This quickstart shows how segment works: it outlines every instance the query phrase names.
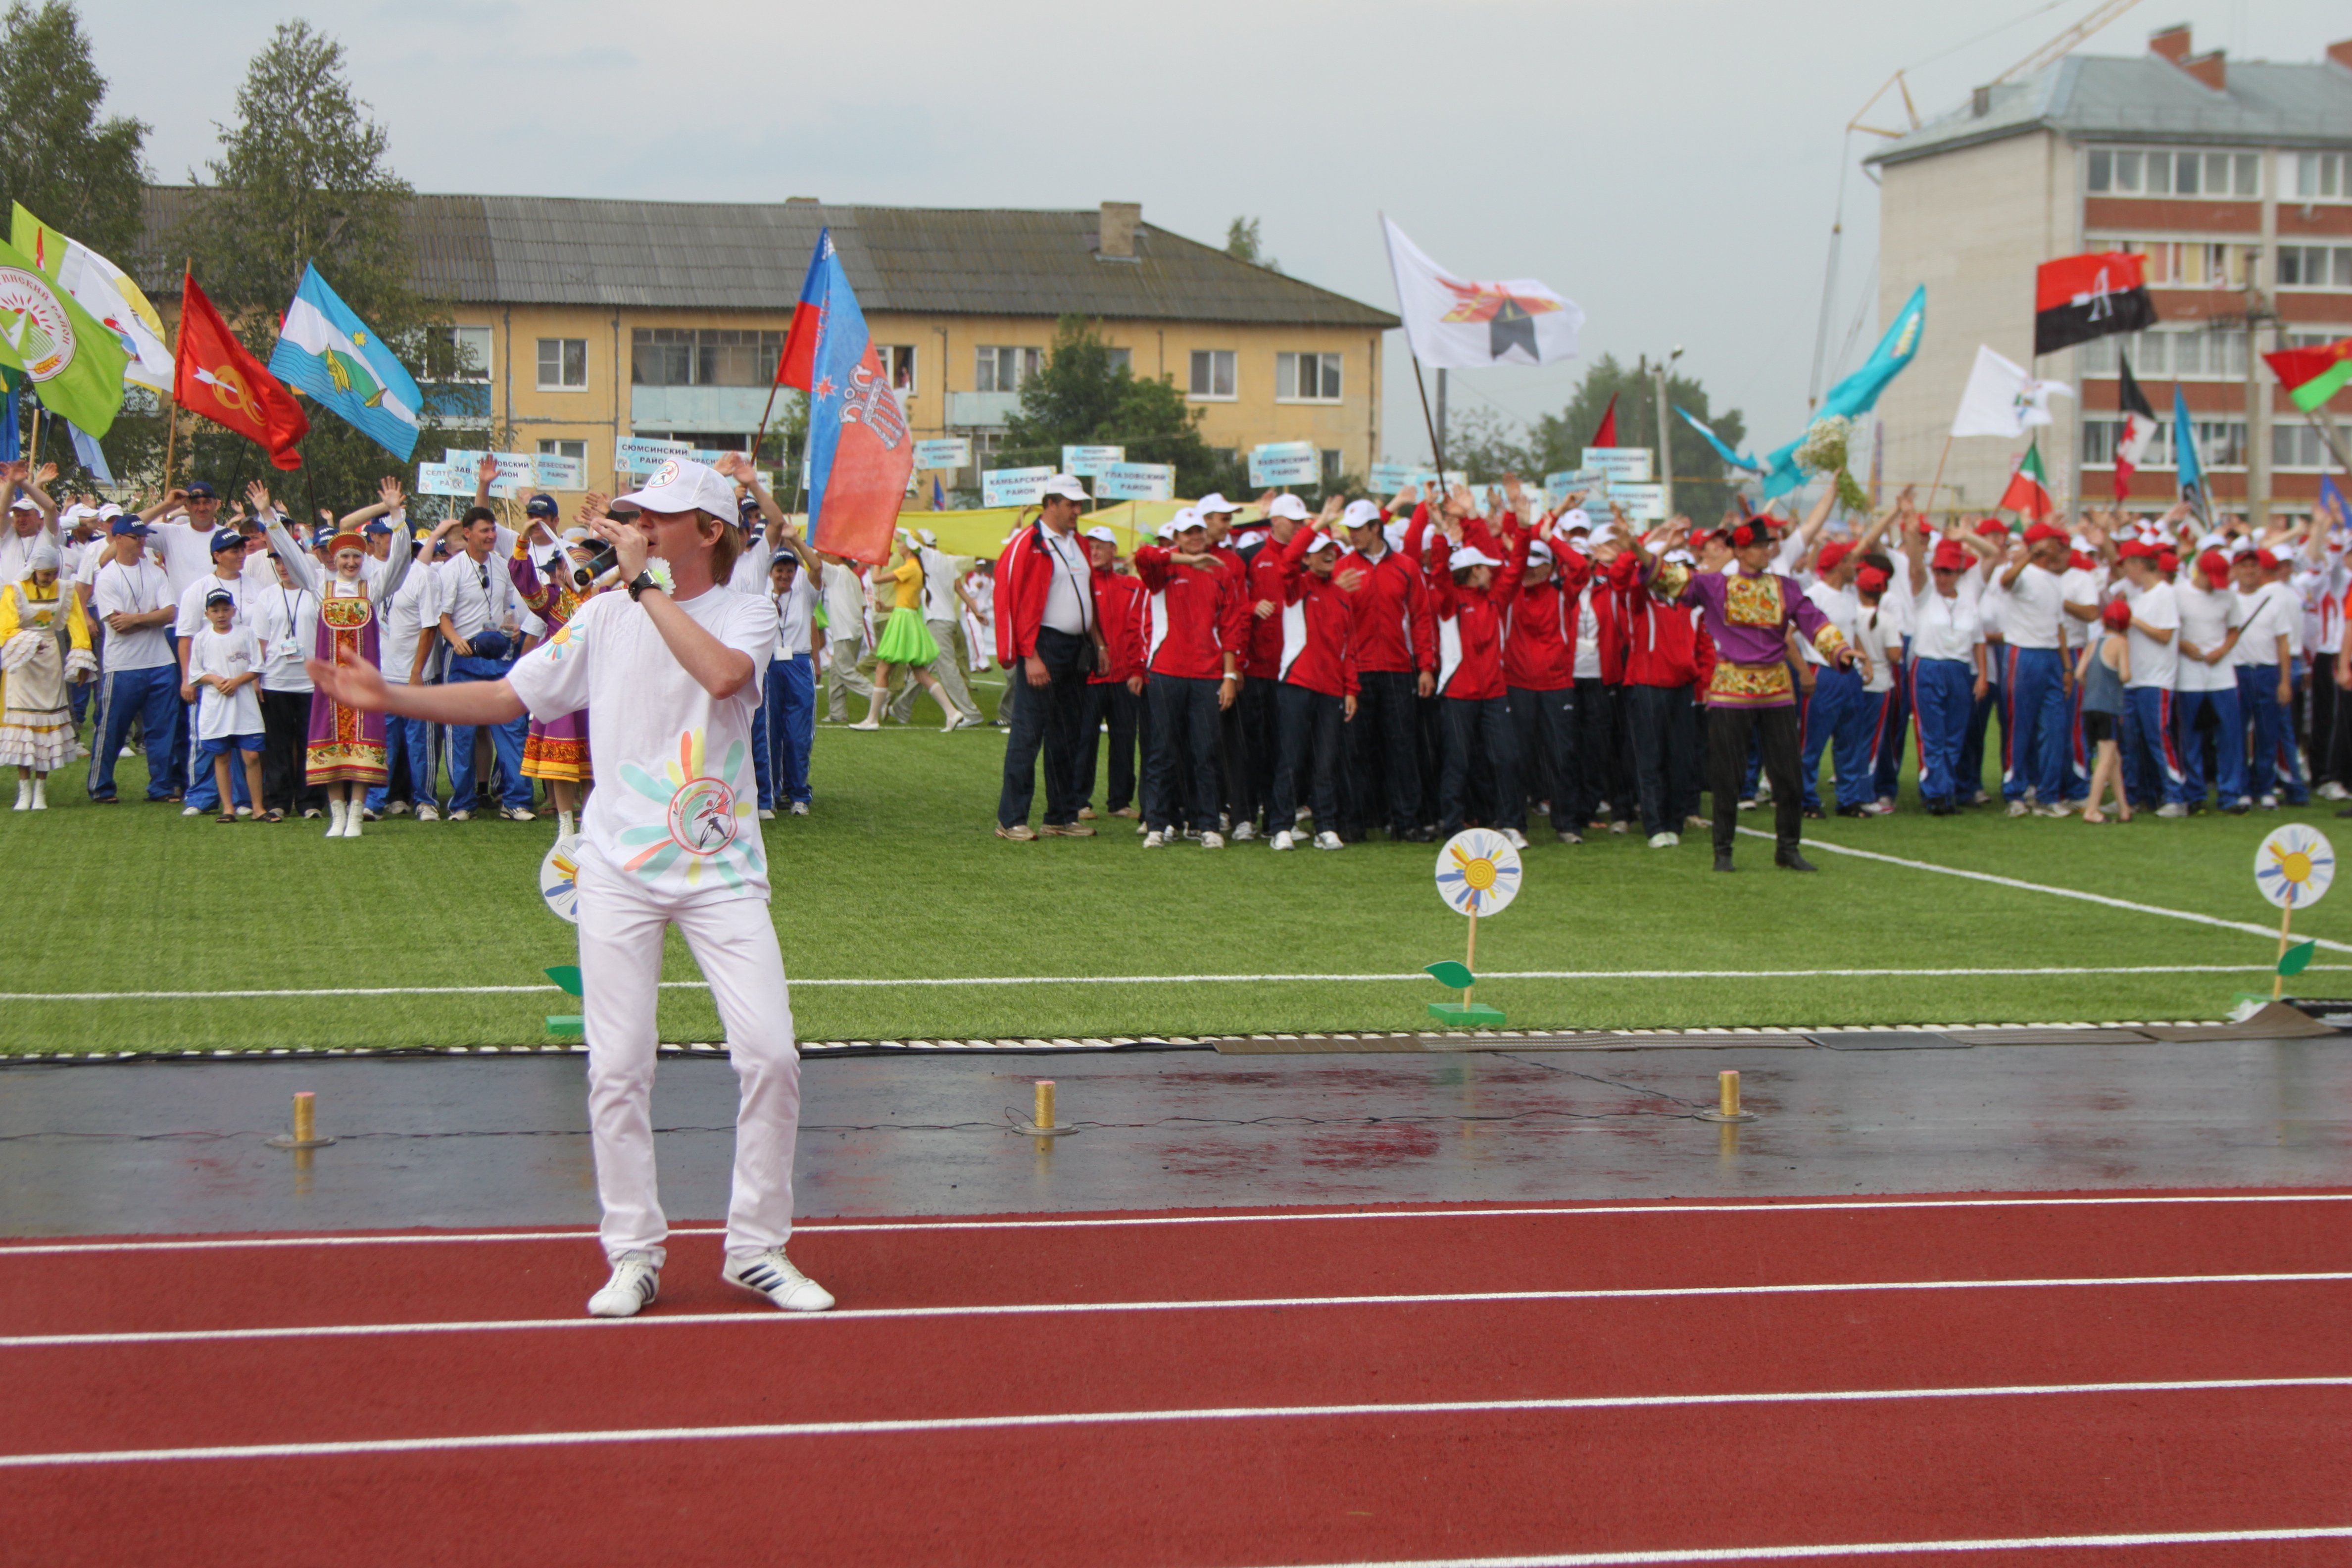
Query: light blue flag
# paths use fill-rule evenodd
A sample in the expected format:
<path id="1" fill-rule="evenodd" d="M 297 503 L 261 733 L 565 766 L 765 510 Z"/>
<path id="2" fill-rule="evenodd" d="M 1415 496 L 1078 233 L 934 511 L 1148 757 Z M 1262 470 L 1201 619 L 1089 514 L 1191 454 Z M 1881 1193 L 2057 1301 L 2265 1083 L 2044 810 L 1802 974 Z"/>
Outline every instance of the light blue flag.
<path id="1" fill-rule="evenodd" d="M 1924 284 L 1916 289 L 1864 364 L 1832 388 L 1814 417 L 1843 416 L 1850 417 L 1871 409 L 1888 383 L 1908 364 L 1917 351 L 1923 333 L 1926 300 Z"/>
<path id="2" fill-rule="evenodd" d="M 350 310 L 312 267 L 308 267 L 282 325 L 279 340 L 267 365 L 271 374 L 301 390 L 404 462 L 412 457 L 417 439 L 422 397 L 413 378 L 374 332 Z"/>
<path id="3" fill-rule="evenodd" d="M 1767 500 L 1802 488 L 1811 476 L 1795 461 L 1793 455 L 1801 442 L 1801 437 L 1768 455 L 1765 460 L 1765 477 L 1761 490 L 1762 498 Z"/>
<path id="4" fill-rule="evenodd" d="M 2187 407 L 2181 388 L 2176 382 L 2173 426 L 2173 441 L 2179 496 L 2190 501 L 2200 519 L 2205 515 L 2206 502 L 2195 424 Z"/>
<path id="5" fill-rule="evenodd" d="M 1685 422 L 1700 434 L 1727 464 L 1752 474 L 1762 475 L 1766 468 L 1751 455 L 1738 455 L 1718 437 L 1710 426 L 1699 420 L 1679 405 L 1675 405 L 1675 411 Z"/>
<path id="6" fill-rule="evenodd" d="M 102 485 L 110 487 L 116 483 L 98 440 L 68 420 L 71 441 L 80 466 Z"/>

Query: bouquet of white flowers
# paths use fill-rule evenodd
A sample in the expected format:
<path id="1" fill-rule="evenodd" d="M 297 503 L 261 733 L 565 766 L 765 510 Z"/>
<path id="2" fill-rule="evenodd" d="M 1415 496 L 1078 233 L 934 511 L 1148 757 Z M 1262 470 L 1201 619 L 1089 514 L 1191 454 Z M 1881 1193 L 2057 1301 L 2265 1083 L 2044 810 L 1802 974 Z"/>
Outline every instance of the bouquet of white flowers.
<path id="1" fill-rule="evenodd" d="M 1821 417 L 1811 426 L 1793 454 L 1795 461 L 1805 469 L 1832 476 L 1841 502 L 1850 513 L 1866 513 L 1869 509 L 1868 498 L 1848 470 L 1848 451 L 1853 434 L 1852 421 L 1841 415 Z"/>

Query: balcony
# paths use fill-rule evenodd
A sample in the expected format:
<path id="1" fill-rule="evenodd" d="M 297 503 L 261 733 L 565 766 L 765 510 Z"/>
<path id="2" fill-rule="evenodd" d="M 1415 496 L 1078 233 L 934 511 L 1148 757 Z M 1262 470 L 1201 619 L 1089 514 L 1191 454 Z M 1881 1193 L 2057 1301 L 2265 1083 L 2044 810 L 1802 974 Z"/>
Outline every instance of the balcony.
<path id="1" fill-rule="evenodd" d="M 705 432 L 751 432 L 757 429 L 771 390 L 765 386 L 679 385 L 635 385 L 631 386 L 630 416 L 632 427 L 642 430 L 688 430 Z M 786 395 L 777 394 L 777 405 L 780 411 Z"/>
<path id="2" fill-rule="evenodd" d="M 992 430 L 1003 428 L 1011 414 L 1019 406 L 1019 392 L 950 392 L 947 395 L 948 427 L 958 430 Z"/>

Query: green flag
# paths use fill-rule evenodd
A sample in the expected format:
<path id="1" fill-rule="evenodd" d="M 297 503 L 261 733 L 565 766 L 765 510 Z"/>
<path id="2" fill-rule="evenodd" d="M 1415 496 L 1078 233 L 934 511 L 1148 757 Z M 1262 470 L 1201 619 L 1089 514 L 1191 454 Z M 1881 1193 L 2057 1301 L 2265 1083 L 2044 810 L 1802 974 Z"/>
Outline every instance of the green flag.
<path id="1" fill-rule="evenodd" d="M 45 276 L 30 258 L 12 247 L 0 244 L 0 365 L 20 368 L 32 382 L 43 407 L 63 416 L 95 439 L 105 436 L 123 401 L 125 370 L 131 359 L 119 336 L 89 315 L 65 289 Z"/>

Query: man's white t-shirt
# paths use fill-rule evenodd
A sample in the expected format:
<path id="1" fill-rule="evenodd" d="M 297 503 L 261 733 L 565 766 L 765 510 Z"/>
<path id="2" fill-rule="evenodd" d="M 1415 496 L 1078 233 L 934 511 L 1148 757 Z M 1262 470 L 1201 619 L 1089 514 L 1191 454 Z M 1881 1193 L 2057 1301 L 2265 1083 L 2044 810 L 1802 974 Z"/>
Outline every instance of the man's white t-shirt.
<path id="1" fill-rule="evenodd" d="M 110 561 L 100 569 L 92 593 L 91 612 L 100 620 L 115 614 L 149 614 L 170 606 L 176 609 L 163 569 L 142 554 L 132 565 Z M 109 673 L 176 665 L 171 622 L 121 632 L 109 628 L 103 643 L 103 669 Z"/>
<path id="2" fill-rule="evenodd" d="M 439 574 L 424 562 L 412 562 L 412 568 L 383 609 L 379 645 L 384 679 L 391 683 L 407 684 L 419 636 L 427 627 L 436 627 L 443 607 Z M 428 650 L 425 668 L 428 680 L 433 674 L 440 648 L 446 645 L 436 636 L 434 647 Z"/>
<path id="3" fill-rule="evenodd" d="M 2003 593 L 2002 631 L 2009 647 L 2032 649 L 2058 649 L 2064 618 L 2063 603 L 2067 595 L 2063 577 L 2030 562 Z"/>
<path id="4" fill-rule="evenodd" d="M 2293 592 L 2285 584 L 2262 583 L 2251 595 L 2233 595 L 2243 609 L 2242 632 L 2231 667 L 2277 667 L 2279 637 L 2288 636 L 2292 653 L 2299 606 Z"/>
<path id="5" fill-rule="evenodd" d="M 1805 595 L 1838 630 L 1848 644 L 1853 640 L 1856 620 L 1861 607 L 1857 593 L 1851 584 L 1842 589 L 1832 586 L 1826 580 L 1818 580 L 1803 590 Z M 1809 639 L 1800 644 L 1806 663 L 1822 667 L 1827 662 Z M 1580 677 L 1583 654 L 1581 615 L 1580 611 L 1578 656 Z M 1598 675 L 1597 641 L 1596 637 L 1594 676 Z"/>
<path id="6" fill-rule="evenodd" d="M 583 849 L 656 900 L 684 903 L 768 897 L 770 888 L 758 817 L 751 733 L 763 673 L 778 640 L 778 616 L 771 598 L 713 589 L 677 605 L 713 637 L 753 660 L 755 677 L 730 698 L 716 699 L 679 664 L 642 605 L 618 591 L 593 596 L 553 637 L 516 662 L 507 678 L 533 716 L 545 721 L 582 710 L 588 710 L 592 765 L 597 783 L 582 819 Z"/>
<path id="7" fill-rule="evenodd" d="M 233 679 L 255 670 L 258 662 L 257 648 L 249 628 L 235 624 L 226 633 L 216 631 L 206 623 L 191 640 L 189 679 L 196 683 L 205 674 Z M 210 684 L 199 684 L 198 740 L 259 734 L 264 731 L 256 683 L 248 682 L 226 696 Z"/>
<path id="8" fill-rule="evenodd" d="M 247 622 L 262 654 L 262 689 L 278 692 L 310 692 L 316 689 L 304 663 L 315 651 L 320 601 L 309 589 L 276 582 L 265 589 L 248 590 Z"/>
<path id="9" fill-rule="evenodd" d="M 245 605 L 252 590 L 242 577 L 222 579 L 209 574 L 188 585 L 179 595 L 177 617 L 173 627 L 174 637 L 192 639 L 207 626 L 204 604 L 215 589 L 228 594 L 237 608 L 232 625 L 243 625 Z"/>
<path id="10" fill-rule="evenodd" d="M 2244 607 L 2238 595 L 2230 589 L 2210 590 L 2183 581 L 2173 588 L 2180 623 L 2174 647 L 2184 642 L 2209 655 L 2227 640 L 2231 630 L 2244 625 Z M 2179 655 L 2177 689 L 2184 691 L 2233 689 L 2236 660 L 2233 649 L 2232 656 L 2217 663 Z"/>
<path id="11" fill-rule="evenodd" d="M 2128 635 L 2127 648 L 2131 672 L 2128 689 L 2174 689 L 2179 662 L 2176 647 L 2180 622 L 2173 585 L 2160 582 L 2137 593 L 2132 598 L 2135 624 Z M 2175 638 L 2160 642 L 2139 629 L 2138 622 L 2175 631 Z"/>
<path id="12" fill-rule="evenodd" d="M 805 570 L 794 572 L 792 586 L 780 597 L 770 589 L 767 595 L 779 611 L 778 640 L 772 657 L 784 659 L 811 653 L 811 625 L 817 596 Z"/>
<path id="13" fill-rule="evenodd" d="M 160 554 L 174 597 L 184 595 L 194 582 L 214 574 L 210 544 L 215 530 L 199 531 L 186 522 L 160 522 L 151 525 L 149 545 Z"/>
<path id="14" fill-rule="evenodd" d="M 828 639 L 856 643 L 865 636 L 866 591 L 856 568 L 845 564 L 824 563 L 823 594 L 828 622 Z"/>

